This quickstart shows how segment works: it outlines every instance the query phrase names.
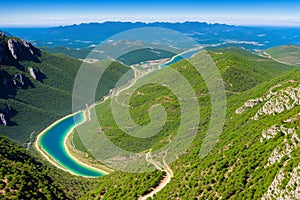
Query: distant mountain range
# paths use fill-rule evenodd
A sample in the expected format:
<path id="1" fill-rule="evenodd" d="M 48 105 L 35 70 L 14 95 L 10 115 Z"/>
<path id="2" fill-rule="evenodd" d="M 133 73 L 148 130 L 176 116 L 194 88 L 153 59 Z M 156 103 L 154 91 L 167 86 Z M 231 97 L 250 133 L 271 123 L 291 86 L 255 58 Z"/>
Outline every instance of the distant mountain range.
<path id="1" fill-rule="evenodd" d="M 47 28 L 5 28 L 3 30 L 21 38 L 28 40 L 38 47 L 42 46 L 53 47 L 60 46 L 72 48 L 81 48 L 92 47 L 99 44 L 110 37 L 121 32 L 137 28 L 152 27 L 157 27 L 171 29 L 182 33 L 189 36 L 195 40 L 201 45 L 208 46 L 214 45 L 223 46 L 231 46 L 242 47 L 252 51 L 258 49 L 266 49 L 271 47 L 289 44 L 300 45 L 300 28 L 288 28 L 286 27 L 283 29 L 279 27 L 257 27 L 235 26 L 223 24 L 210 24 L 203 22 L 192 22 L 174 23 L 162 22 L 148 23 L 138 22 L 134 23 L 130 22 L 105 22 L 103 23 L 92 23 L 76 25 Z M 179 45 L 175 43 L 171 45 Z"/>

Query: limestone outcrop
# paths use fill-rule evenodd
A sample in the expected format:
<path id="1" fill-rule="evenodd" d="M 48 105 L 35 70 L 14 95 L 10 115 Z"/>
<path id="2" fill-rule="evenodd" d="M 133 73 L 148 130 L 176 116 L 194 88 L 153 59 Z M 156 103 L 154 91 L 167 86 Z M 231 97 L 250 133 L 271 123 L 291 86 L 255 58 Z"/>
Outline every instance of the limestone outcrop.
<path id="1" fill-rule="evenodd" d="M 15 60 L 17 60 L 18 59 L 18 55 L 17 54 L 19 53 L 20 49 L 20 44 L 14 39 L 9 39 L 8 42 L 8 48 L 10 52 L 10 53 Z"/>
<path id="2" fill-rule="evenodd" d="M 253 120 L 257 120 L 261 117 L 259 116 L 268 115 L 274 115 L 280 113 L 281 113 L 286 110 L 290 110 L 294 107 L 298 105 L 300 105 L 300 83 L 298 86 L 294 87 L 289 86 L 285 88 L 282 88 L 283 84 L 278 84 L 270 89 L 268 94 L 263 97 L 258 98 L 254 99 L 251 99 L 244 103 L 244 105 L 236 110 L 235 113 L 237 114 L 241 114 L 245 111 L 250 108 L 252 108 L 260 104 L 264 103 L 264 104 L 257 112 L 252 118 Z M 288 81 L 292 83 L 293 80 Z"/>
<path id="3" fill-rule="evenodd" d="M 37 80 L 37 76 L 35 70 L 31 67 L 28 68 L 29 71 L 31 76 L 36 80 Z"/>
<path id="4" fill-rule="evenodd" d="M 279 173 L 275 178 L 272 183 L 269 187 L 267 192 L 263 195 L 262 200 L 271 200 L 275 199 L 286 200 L 291 200 L 300 199 L 300 163 L 296 168 L 295 167 L 291 173 L 290 171 L 287 175 L 282 169 Z M 289 178 L 288 182 L 284 188 L 281 187 L 285 178 Z"/>
<path id="5" fill-rule="evenodd" d="M 22 43 L 24 47 L 25 47 L 30 51 L 31 55 L 34 55 L 34 51 L 32 50 L 32 46 L 30 42 L 29 44 L 29 42 L 25 40 L 21 40 Z"/>
<path id="6" fill-rule="evenodd" d="M 3 125 L 7 126 L 7 122 L 8 123 L 6 118 L 4 114 L 2 113 L 0 113 L 0 120 Z"/>
<path id="7" fill-rule="evenodd" d="M 8 38 L 7 44 L 3 43 L 1 44 L 0 42 L 0 63 L 5 57 L 7 61 L 11 59 L 11 56 L 15 61 L 26 60 L 32 60 L 36 59 L 36 52 L 39 52 L 39 50 L 34 47 L 31 43 L 25 40 L 19 40 L 11 38 L 9 40 Z"/>
<path id="8" fill-rule="evenodd" d="M 300 112 L 294 116 L 283 120 L 280 124 L 276 124 L 262 131 L 260 141 L 261 143 L 277 138 L 278 134 L 283 138 L 282 142 L 276 146 L 268 158 L 268 162 L 265 168 L 269 167 L 278 162 L 283 162 L 283 166 L 278 173 L 269 187 L 266 193 L 262 196 L 262 200 L 280 199 L 285 200 L 300 199 L 300 163 L 298 166 L 287 171 L 283 168 L 292 160 L 292 154 L 300 145 L 300 138 L 298 134 L 299 127 L 294 125 L 300 118 Z M 242 114 L 247 110 L 255 107 L 261 105 L 256 114 L 248 120 L 259 120 L 262 116 L 279 114 L 287 110 L 290 110 L 296 106 L 300 105 L 300 84 L 297 85 L 295 80 L 292 80 L 276 85 L 270 88 L 267 94 L 262 97 L 251 99 L 244 103 L 245 104 L 234 112 L 237 114 Z"/>

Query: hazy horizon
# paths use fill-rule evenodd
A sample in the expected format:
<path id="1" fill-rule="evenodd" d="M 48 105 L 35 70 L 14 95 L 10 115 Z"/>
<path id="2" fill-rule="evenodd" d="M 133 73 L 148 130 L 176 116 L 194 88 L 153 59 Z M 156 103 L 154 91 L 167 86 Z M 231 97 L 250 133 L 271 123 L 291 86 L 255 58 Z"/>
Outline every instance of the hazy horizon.
<path id="1" fill-rule="evenodd" d="M 254 0 L 250 2 L 243 2 L 234 0 L 226 1 L 215 0 L 210 2 L 204 1 L 194 1 L 188 0 L 181 2 L 175 2 L 168 0 L 161 2 L 154 0 L 150 2 L 145 1 L 143 2 L 133 0 L 124 2 L 119 0 L 107 1 L 98 1 L 94 0 L 78 1 L 65 0 L 61 1 L 55 0 L 50 1 L 48 0 L 43 1 L 29 0 L 25 2 L 21 0 L 13 0 L 1 3 L 3 8 L 0 14 L 0 27 L 48 27 L 69 25 L 92 22 L 118 21 L 143 22 L 172 22 L 195 21 L 211 23 L 217 23 L 233 25 L 260 26 L 277 26 L 300 27 L 300 16 L 299 12 L 300 2 L 293 0 L 282 1 L 272 0 L 268 0 L 262 1 L 258 0 Z"/>
<path id="2" fill-rule="evenodd" d="M 0 25 L 0 29 L 2 28 L 4 29 L 9 28 L 7 29 L 14 28 L 48 28 L 69 26 L 85 24 L 99 23 L 99 24 L 108 22 L 112 22 L 131 23 L 143 23 L 147 24 L 156 23 L 173 23 L 173 24 L 177 23 L 194 22 L 198 23 L 217 24 L 222 24 L 232 26 L 240 26 L 259 27 L 268 27 L 273 28 L 271 27 L 278 28 L 276 27 L 281 28 L 279 27 L 286 28 L 300 28 L 300 23 L 299 25 L 295 25 L 275 24 L 233 24 L 221 22 L 198 21 L 194 20 L 176 21 L 164 21 L 160 20 L 154 21 L 146 21 L 138 20 L 134 21 L 124 20 L 105 20 L 101 21 L 87 21 L 75 23 L 57 24 L 50 25 L 52 24 L 44 25 L 20 25 L 7 25 L 1 26 L 1 23 Z"/>

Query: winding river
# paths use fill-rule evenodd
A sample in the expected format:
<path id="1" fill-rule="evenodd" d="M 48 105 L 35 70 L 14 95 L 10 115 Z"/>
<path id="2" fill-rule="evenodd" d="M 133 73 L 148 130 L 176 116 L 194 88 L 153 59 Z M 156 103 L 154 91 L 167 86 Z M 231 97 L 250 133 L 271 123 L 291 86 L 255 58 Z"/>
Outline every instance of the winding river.
<path id="1" fill-rule="evenodd" d="M 191 49 L 183 52 L 179 54 L 174 56 L 171 60 L 159 66 L 162 68 L 168 66 L 177 62 L 184 59 L 188 59 L 192 57 L 193 55 L 197 53 L 202 49 L 204 48 L 200 47 L 199 48 Z"/>
<path id="2" fill-rule="evenodd" d="M 36 144 L 38 150 L 51 162 L 57 167 L 70 172 L 75 175 L 87 177 L 99 177 L 107 174 L 95 168 L 86 165 L 78 161 L 71 157 L 66 149 L 65 142 L 66 144 L 66 139 L 70 132 L 80 124 L 85 122 L 85 115 L 83 111 L 73 114 L 69 115 L 57 121 L 44 130 L 43 132 L 39 134 Z M 162 68 L 172 64 L 186 58 L 189 58 L 196 53 L 200 51 L 200 48 L 186 51 L 181 54 L 175 56 L 169 61 L 159 66 Z"/>
<path id="3" fill-rule="evenodd" d="M 64 169 L 76 175 L 88 177 L 98 177 L 104 175 L 104 174 L 96 170 L 79 163 L 70 156 L 67 151 L 65 147 L 65 140 L 69 133 L 78 125 L 85 121 L 84 112 L 79 112 L 72 115 L 67 116 L 56 122 L 49 127 L 41 133 L 38 141 L 42 151 L 51 156 L 51 159 L 57 163 Z"/>

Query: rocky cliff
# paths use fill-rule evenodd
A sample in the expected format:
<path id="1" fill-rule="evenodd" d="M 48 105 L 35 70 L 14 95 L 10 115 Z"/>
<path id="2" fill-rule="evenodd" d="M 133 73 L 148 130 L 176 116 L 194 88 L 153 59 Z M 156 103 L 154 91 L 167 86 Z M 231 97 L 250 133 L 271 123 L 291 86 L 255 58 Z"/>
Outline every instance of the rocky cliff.
<path id="1" fill-rule="evenodd" d="M 27 41 L 12 37 L 7 34 L 3 32 L 0 32 L 0 95 L 0 99 L 14 99 L 16 95 L 18 90 L 26 90 L 29 88 L 35 88 L 33 80 L 39 80 L 41 83 L 46 76 L 38 69 L 33 67 L 27 67 L 27 71 L 23 64 L 24 61 L 28 61 L 32 63 L 39 63 L 40 51 Z M 0 104 L 0 125 L 9 126 L 16 125 L 9 119 L 16 114 L 15 110 L 7 104 Z"/>
<path id="2" fill-rule="evenodd" d="M 297 151 L 300 145 L 300 141 L 299 132 L 300 128 L 297 123 L 300 118 L 300 113 L 298 113 L 291 117 L 281 120 L 281 122 L 277 123 L 262 131 L 260 141 L 262 144 L 274 142 L 275 138 L 281 139 L 281 142 L 274 148 L 273 152 L 269 155 L 268 162 L 265 168 L 283 162 L 283 165 L 279 172 L 275 177 L 264 196 L 263 194 L 262 200 L 273 199 L 283 199 L 287 200 L 300 199 L 300 181 L 299 174 L 300 164 L 291 167 L 291 163 L 293 163 L 293 152 Z M 264 96 L 249 100 L 241 107 L 235 110 L 236 114 L 240 115 L 250 109 L 260 106 L 260 107 L 254 116 L 249 119 L 249 121 L 257 121 L 266 116 L 273 116 L 273 120 L 278 115 L 285 112 L 291 112 L 294 107 L 300 105 L 300 84 L 295 80 L 289 80 L 276 85 L 270 88 L 268 93 Z"/>
<path id="3" fill-rule="evenodd" d="M 4 32 L 0 32 L 0 64 L 9 65 L 17 65 L 18 62 L 24 60 L 29 60 L 39 62 L 40 50 L 34 47 L 32 44 L 25 40 L 21 40 L 17 38 L 9 36 L 7 36 Z"/>

